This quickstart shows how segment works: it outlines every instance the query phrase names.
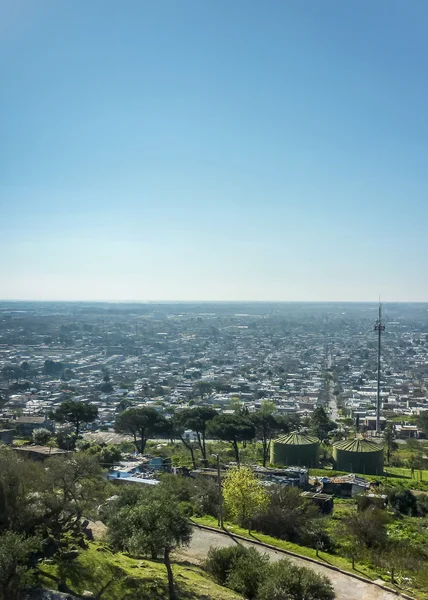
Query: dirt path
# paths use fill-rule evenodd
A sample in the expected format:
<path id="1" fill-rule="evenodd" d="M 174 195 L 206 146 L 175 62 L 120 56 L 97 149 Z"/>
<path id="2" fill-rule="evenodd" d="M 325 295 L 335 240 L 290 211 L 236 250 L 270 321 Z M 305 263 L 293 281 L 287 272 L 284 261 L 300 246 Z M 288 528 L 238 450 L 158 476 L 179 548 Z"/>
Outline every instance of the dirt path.
<path id="1" fill-rule="evenodd" d="M 401 597 L 392 592 L 388 592 L 383 590 L 377 586 L 354 578 L 302 559 L 289 556 L 283 553 L 263 548 L 250 542 L 240 542 L 249 547 L 254 546 L 260 551 L 267 553 L 271 560 L 275 561 L 287 557 L 296 565 L 308 567 L 319 573 L 327 576 L 331 580 L 335 590 L 337 600 L 397 600 Z M 181 550 L 177 556 L 181 559 L 192 561 L 200 561 L 204 560 L 210 547 L 220 547 L 233 545 L 240 540 L 235 541 L 231 536 L 223 534 L 200 529 L 195 527 L 191 543 L 189 547 Z"/>

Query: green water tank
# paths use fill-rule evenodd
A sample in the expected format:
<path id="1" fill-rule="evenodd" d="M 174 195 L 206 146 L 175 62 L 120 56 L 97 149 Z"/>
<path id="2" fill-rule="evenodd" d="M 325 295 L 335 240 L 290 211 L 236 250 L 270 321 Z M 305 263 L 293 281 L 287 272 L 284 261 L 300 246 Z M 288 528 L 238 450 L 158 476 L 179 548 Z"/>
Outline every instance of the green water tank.
<path id="1" fill-rule="evenodd" d="M 333 457 L 334 469 L 353 473 L 373 475 L 382 475 L 384 466 L 384 450 L 383 445 L 374 441 L 365 439 L 356 439 L 337 442 L 333 445 Z"/>
<path id="2" fill-rule="evenodd" d="M 273 464 L 286 466 L 319 467 L 319 441 L 315 438 L 298 432 L 294 432 L 279 437 L 271 442 L 270 461 Z"/>

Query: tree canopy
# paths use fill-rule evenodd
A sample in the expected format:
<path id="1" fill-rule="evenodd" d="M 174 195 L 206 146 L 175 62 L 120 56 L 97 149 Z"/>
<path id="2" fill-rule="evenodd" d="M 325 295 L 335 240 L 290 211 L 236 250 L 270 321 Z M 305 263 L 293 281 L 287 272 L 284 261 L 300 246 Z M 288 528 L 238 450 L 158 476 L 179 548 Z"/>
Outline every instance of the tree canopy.
<path id="1" fill-rule="evenodd" d="M 426 434 L 424 435 L 428 435 L 428 410 L 424 410 L 426 411 L 421 411 L 416 421 L 417 422 L 417 426 Z"/>
<path id="2" fill-rule="evenodd" d="M 254 426 L 256 438 L 261 441 L 263 450 L 263 466 L 265 467 L 267 462 L 268 462 L 271 439 L 279 428 L 278 423 L 273 414 L 276 408 L 273 402 L 265 401 L 261 403 L 261 409 L 251 414 L 250 420 Z"/>
<path id="3" fill-rule="evenodd" d="M 330 420 L 322 406 L 318 406 L 313 412 L 310 419 L 310 429 L 319 440 L 322 441 L 327 438 L 329 432 L 336 428 L 336 424 L 331 420 Z"/>
<path id="4" fill-rule="evenodd" d="M 239 465 L 240 460 L 238 443 L 253 440 L 255 435 L 255 427 L 247 417 L 239 415 L 218 415 L 208 424 L 208 434 L 217 439 L 231 443 L 235 454 L 236 461 Z"/>
<path id="5" fill-rule="evenodd" d="M 145 407 L 141 408 L 131 408 L 124 411 L 117 416 L 115 424 L 115 432 L 132 435 L 134 439 L 135 446 L 139 448 L 140 452 L 144 453 L 147 442 L 149 438 L 165 434 L 167 430 L 167 424 L 166 420 L 157 410 L 152 407 Z M 141 438 L 138 443 L 138 436 Z"/>
<path id="6" fill-rule="evenodd" d="M 200 406 L 182 411 L 179 415 L 178 420 L 185 428 L 193 430 L 196 434 L 199 447 L 204 461 L 207 461 L 206 444 L 206 438 L 207 428 L 209 424 L 217 415 L 217 411 L 213 408 Z"/>
<path id="7" fill-rule="evenodd" d="M 69 556 L 69 551 L 76 544 L 82 547 L 86 544 L 83 530 L 82 515 L 95 518 L 95 510 L 106 498 L 107 484 L 98 462 L 92 458 L 79 453 L 71 456 L 49 458 L 41 465 L 20 457 L 11 449 L 5 446 L 0 448 L 0 600 L 12 600 L 27 580 L 27 568 L 37 566 L 37 571 L 41 572 L 39 566 L 32 559 L 37 556 L 47 558 L 55 557 L 61 559 Z M 66 585 L 60 578 L 56 582 Z"/>
<path id="8" fill-rule="evenodd" d="M 188 519 L 183 513 L 176 497 L 163 489 L 161 484 L 158 488 L 140 496 L 136 503 L 124 506 L 111 516 L 109 523 L 109 536 L 115 548 L 125 550 L 135 555 L 146 555 L 152 558 L 162 557 L 167 570 L 169 589 L 169 596 L 171 600 L 176 599 L 173 576 L 170 560 L 170 555 L 173 550 L 190 542 L 192 531 L 192 526 Z"/>
<path id="9" fill-rule="evenodd" d="M 98 410 L 96 406 L 73 400 L 66 400 L 54 411 L 49 415 L 56 421 L 62 423 L 68 422 L 73 424 L 75 428 L 75 435 L 78 436 L 80 432 L 81 423 L 89 423 L 94 421 L 98 415 Z"/>
<path id="10" fill-rule="evenodd" d="M 250 468 L 246 467 L 239 467 L 241 468 L 230 469 L 227 473 L 223 483 L 223 492 L 225 507 L 231 516 L 237 520 L 240 525 L 247 526 L 250 532 L 251 526 L 251 520 L 257 512 L 267 508 L 269 501 L 268 495 L 263 485 Z"/>

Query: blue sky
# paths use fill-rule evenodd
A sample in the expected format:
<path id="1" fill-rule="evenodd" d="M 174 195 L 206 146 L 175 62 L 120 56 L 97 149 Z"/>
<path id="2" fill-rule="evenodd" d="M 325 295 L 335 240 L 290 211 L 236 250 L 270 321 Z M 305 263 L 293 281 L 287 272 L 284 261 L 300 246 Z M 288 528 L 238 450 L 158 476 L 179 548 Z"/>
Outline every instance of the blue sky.
<path id="1" fill-rule="evenodd" d="M 427 301 L 428 213 L 428 5 L 425 1 L 363 0 L 295 1 L 201 0 L 90 0 L 0 0 L 0 297 L 6 299 L 133 300 L 376 300 L 380 292 L 384 301 Z"/>

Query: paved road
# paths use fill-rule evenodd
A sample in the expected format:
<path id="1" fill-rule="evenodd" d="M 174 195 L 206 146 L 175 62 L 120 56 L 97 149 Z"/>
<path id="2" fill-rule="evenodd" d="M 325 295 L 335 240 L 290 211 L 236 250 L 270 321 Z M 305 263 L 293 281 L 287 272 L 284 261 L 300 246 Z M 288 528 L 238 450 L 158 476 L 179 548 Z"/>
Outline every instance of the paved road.
<path id="1" fill-rule="evenodd" d="M 296 565 L 308 567 L 321 574 L 328 576 L 332 582 L 336 593 L 336 600 L 398 600 L 400 597 L 393 593 L 385 591 L 377 586 L 359 580 L 302 559 L 289 556 L 287 557 Z M 205 558 L 210 547 L 216 547 L 229 546 L 237 543 L 232 537 L 223 534 L 200 529 L 195 527 L 194 532 L 190 546 L 185 549 L 181 549 L 178 555 L 180 559 L 192 561 L 201 561 Z M 241 542 L 248 547 L 255 546 L 260 552 L 266 552 L 273 561 L 279 560 L 287 555 L 282 553 L 260 547 L 250 542 Z"/>
<path id="2" fill-rule="evenodd" d="M 334 394 L 334 385 L 333 381 L 329 381 L 328 386 L 328 394 L 329 402 L 328 400 L 329 408 L 329 416 L 332 421 L 337 422 L 339 415 L 338 411 L 337 406 L 336 398 Z M 332 364 L 332 356 L 330 351 L 327 358 L 327 368 L 331 368 Z"/>

